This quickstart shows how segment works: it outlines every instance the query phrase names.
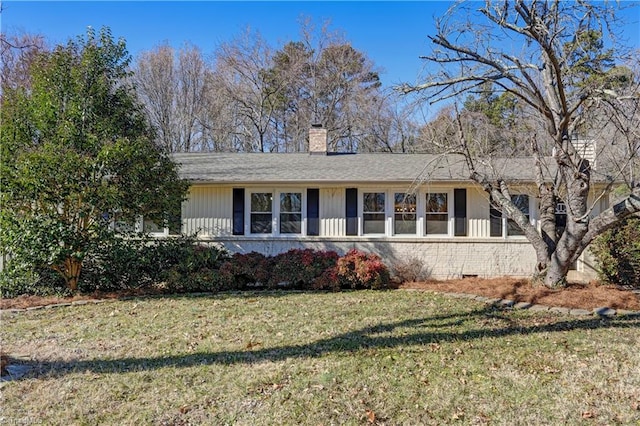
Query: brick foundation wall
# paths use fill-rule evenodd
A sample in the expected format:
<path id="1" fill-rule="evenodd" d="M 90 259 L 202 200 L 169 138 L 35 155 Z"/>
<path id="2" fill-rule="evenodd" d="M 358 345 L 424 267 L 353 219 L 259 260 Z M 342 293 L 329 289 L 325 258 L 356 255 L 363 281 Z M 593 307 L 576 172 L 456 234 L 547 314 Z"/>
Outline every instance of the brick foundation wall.
<path id="1" fill-rule="evenodd" d="M 261 252 L 266 255 L 274 255 L 295 248 L 299 249 L 308 248 L 319 250 L 334 250 L 341 255 L 354 248 L 367 252 L 373 252 L 379 254 L 388 266 L 398 261 L 417 259 L 421 260 L 429 272 L 431 277 L 436 279 L 457 278 L 467 275 L 485 277 L 509 276 L 520 277 L 528 277 L 533 274 L 536 261 L 535 253 L 530 243 L 525 240 L 445 239 L 432 240 L 404 239 L 396 241 L 355 238 L 331 239 L 293 239 L 219 238 L 208 242 L 223 247 L 233 253 L 238 252 L 247 253 L 253 251 Z"/>

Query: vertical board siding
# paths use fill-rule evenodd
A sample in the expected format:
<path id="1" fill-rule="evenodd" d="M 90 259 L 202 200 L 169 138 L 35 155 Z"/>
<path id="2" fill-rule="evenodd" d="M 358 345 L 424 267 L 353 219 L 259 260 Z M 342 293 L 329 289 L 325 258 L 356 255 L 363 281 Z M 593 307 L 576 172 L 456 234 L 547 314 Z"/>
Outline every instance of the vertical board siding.
<path id="1" fill-rule="evenodd" d="M 489 237 L 489 202 L 486 193 L 474 188 L 469 188 L 467 192 L 467 198 L 468 236 L 473 237 Z"/>
<path id="2" fill-rule="evenodd" d="M 343 236 L 346 234 L 345 203 L 345 192 L 344 188 L 322 188 L 320 191 L 320 236 Z"/>
<path id="3" fill-rule="evenodd" d="M 200 187 L 191 187 L 188 198 L 183 205 L 183 230 L 188 236 L 197 233 L 201 236 L 224 236 L 232 234 L 232 188 Z"/>

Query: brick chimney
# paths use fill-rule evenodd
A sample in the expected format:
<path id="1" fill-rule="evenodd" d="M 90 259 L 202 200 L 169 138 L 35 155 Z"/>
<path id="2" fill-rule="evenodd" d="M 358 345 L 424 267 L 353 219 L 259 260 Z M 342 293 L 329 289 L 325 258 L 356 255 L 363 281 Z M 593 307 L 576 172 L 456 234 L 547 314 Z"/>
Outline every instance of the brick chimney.
<path id="1" fill-rule="evenodd" d="M 327 129 L 323 128 L 321 124 L 313 124 L 309 130 L 309 153 L 313 155 L 327 155 Z"/>

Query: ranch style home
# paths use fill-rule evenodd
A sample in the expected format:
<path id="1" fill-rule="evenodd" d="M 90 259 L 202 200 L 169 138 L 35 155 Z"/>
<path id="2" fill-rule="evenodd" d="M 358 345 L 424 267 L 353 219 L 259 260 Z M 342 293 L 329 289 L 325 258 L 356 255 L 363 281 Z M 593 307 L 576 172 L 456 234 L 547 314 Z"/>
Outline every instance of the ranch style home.
<path id="1" fill-rule="evenodd" d="M 536 260 L 533 248 L 517 226 L 492 207 L 487 194 L 471 180 L 462 157 L 449 155 L 375 153 L 341 154 L 327 152 L 326 129 L 311 128 L 309 153 L 193 153 L 175 154 L 174 159 L 180 166 L 180 175 L 191 183 L 187 199 L 182 206 L 182 234 L 196 234 L 202 242 L 223 246 L 231 252 L 260 252 L 266 255 L 273 255 L 295 248 L 310 248 L 318 250 L 334 250 L 341 254 L 353 248 L 378 253 L 387 264 L 417 259 L 421 261 L 433 278 L 512 276 L 531 276 Z M 508 178 L 518 184 L 513 199 L 533 224 L 537 223 L 537 202 L 533 189 L 534 172 L 530 158 L 512 158 L 496 161 Z M 574 267 L 581 275 L 594 276 L 591 259 L 585 253 Z M 169 234 L 168 230 L 155 229 L 158 236 Z M 557 211 L 557 220 L 563 220 L 563 211 Z M 602 201 L 599 209 L 606 208 L 606 201 Z"/>

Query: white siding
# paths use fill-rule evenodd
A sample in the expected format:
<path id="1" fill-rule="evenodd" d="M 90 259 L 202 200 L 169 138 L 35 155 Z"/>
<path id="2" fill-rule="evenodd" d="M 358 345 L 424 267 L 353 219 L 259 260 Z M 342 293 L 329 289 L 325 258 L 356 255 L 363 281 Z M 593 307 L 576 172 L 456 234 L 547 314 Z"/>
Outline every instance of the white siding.
<path id="1" fill-rule="evenodd" d="M 469 221 L 468 225 L 469 233 L 468 232 L 469 237 L 490 237 L 489 214 L 489 206 L 488 195 L 479 189 L 472 188 L 468 188 L 467 193 L 468 202 L 467 205 L 467 216 Z"/>
<path id="2" fill-rule="evenodd" d="M 192 186 L 187 200 L 183 204 L 183 233 L 192 234 L 197 232 L 202 241 L 225 246 L 232 252 L 256 251 L 273 255 L 290 249 L 307 247 L 322 250 L 335 250 L 342 254 L 352 248 L 378 253 L 389 266 L 398 261 L 415 258 L 423 261 L 435 278 L 448 278 L 466 275 L 495 276 L 507 275 L 518 276 L 527 276 L 532 273 L 536 260 L 532 245 L 523 237 L 503 238 L 490 237 L 489 204 L 488 196 L 478 187 L 467 186 L 467 236 L 425 236 L 421 231 L 420 223 L 424 221 L 424 194 L 430 190 L 446 191 L 452 195 L 452 188 L 465 186 L 422 187 L 418 193 L 418 233 L 414 236 L 392 236 L 390 230 L 386 236 L 346 236 L 345 202 L 345 187 L 320 187 L 320 235 L 316 237 L 301 235 L 252 235 L 232 236 L 233 189 L 229 187 L 217 187 L 213 185 Z M 593 275 L 592 259 L 584 254 L 577 264 L 578 270 Z M 371 188 L 392 194 L 398 187 L 382 184 L 378 186 L 359 187 L 360 191 Z M 606 206 L 606 197 L 596 202 L 598 211 Z M 284 188 L 267 186 L 257 188 L 276 192 Z M 535 220 L 536 199 L 531 199 L 531 213 Z M 388 203 L 387 214 L 389 219 L 393 214 L 393 207 Z M 307 187 L 300 185 L 299 190 L 303 191 Z M 454 207 L 450 205 L 450 217 Z M 360 213 L 362 200 L 359 196 Z"/>
<path id="3" fill-rule="evenodd" d="M 201 236 L 224 236 L 231 235 L 232 231 L 232 188 L 224 188 L 209 186 L 204 187 L 192 186 L 190 189 L 187 200 L 183 203 L 182 212 L 183 233 L 191 235 L 197 232 Z"/>
<path id="4" fill-rule="evenodd" d="M 345 202 L 345 188 L 322 188 L 320 191 L 320 235 L 329 237 L 342 236 L 346 235 Z"/>

